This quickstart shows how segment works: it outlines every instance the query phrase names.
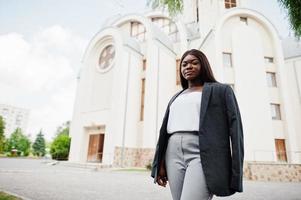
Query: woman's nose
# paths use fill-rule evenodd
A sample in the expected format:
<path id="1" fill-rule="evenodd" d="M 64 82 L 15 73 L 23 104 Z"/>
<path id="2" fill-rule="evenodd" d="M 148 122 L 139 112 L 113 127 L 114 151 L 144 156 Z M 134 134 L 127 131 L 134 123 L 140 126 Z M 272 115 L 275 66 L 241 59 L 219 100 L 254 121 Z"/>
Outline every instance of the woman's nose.
<path id="1" fill-rule="evenodd" d="M 192 63 L 187 63 L 186 69 L 191 69 L 192 67 Z"/>

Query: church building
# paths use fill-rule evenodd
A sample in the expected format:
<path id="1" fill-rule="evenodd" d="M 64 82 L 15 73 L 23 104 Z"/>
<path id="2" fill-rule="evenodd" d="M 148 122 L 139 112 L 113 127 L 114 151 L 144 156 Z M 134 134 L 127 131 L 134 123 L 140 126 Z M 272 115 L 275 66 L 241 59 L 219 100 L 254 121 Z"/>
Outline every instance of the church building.
<path id="1" fill-rule="evenodd" d="M 244 0 L 184 0 L 184 6 L 183 13 L 175 18 L 170 18 L 167 14 L 157 10 L 142 14 L 129 14 L 116 19 L 109 20 L 91 40 L 83 56 L 82 67 L 79 78 L 73 116 L 70 130 L 71 142 L 69 161 L 82 163 L 91 162 L 110 166 L 137 167 L 144 167 L 152 161 L 164 113 L 169 100 L 177 91 L 181 90 L 179 75 L 179 64 L 181 56 L 186 50 L 194 48 L 202 51 L 207 55 L 216 79 L 220 82 L 228 84 L 233 88 L 240 108 L 244 132 L 245 156 L 245 162 L 250 161 L 284 163 L 301 163 L 301 51 L 296 50 L 293 55 L 285 51 L 280 37 L 275 27 L 262 13 L 246 8 Z"/>

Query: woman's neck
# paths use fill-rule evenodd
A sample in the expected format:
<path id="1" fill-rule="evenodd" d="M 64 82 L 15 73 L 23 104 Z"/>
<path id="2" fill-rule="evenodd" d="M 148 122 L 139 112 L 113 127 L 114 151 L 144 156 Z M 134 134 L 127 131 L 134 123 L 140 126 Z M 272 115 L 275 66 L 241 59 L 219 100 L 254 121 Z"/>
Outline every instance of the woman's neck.
<path id="1" fill-rule="evenodd" d="M 189 81 L 188 84 L 188 88 L 201 88 L 202 86 L 202 85 L 201 81 L 197 80 L 192 80 L 194 81 Z"/>

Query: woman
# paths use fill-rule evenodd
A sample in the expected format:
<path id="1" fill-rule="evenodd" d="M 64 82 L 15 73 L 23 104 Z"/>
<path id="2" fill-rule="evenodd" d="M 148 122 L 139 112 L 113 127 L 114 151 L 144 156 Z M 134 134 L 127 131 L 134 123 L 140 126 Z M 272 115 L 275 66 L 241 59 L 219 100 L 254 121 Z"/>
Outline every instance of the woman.
<path id="1" fill-rule="evenodd" d="M 243 160 L 244 155 L 243 138 L 243 129 L 239 110 L 235 96 L 231 87 L 225 84 L 218 83 L 215 79 L 208 61 L 205 55 L 200 50 L 192 49 L 184 53 L 180 62 L 180 72 L 181 84 L 183 89 L 172 97 L 167 107 L 163 121 L 152 167 L 152 176 L 158 185 L 165 187 L 168 180 L 173 200 L 206 200 L 211 199 L 213 195 L 222 196 L 228 196 L 238 192 L 242 192 Z"/>

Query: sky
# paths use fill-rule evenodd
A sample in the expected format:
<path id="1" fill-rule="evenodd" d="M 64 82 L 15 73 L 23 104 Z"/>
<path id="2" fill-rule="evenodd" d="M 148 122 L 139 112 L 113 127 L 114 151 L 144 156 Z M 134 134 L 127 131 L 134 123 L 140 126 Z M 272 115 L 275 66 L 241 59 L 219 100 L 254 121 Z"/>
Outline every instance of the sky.
<path id="1" fill-rule="evenodd" d="M 26 134 L 31 136 L 32 141 L 41 128 L 48 142 L 53 139 L 57 127 L 72 119 L 73 109 L 76 92 L 78 71 L 81 66 L 81 60 L 86 47 L 92 38 L 104 25 L 109 20 L 128 13 L 142 13 L 149 10 L 146 0 L 113 0 L 109 1 L 103 0 L 30 0 L 23 1 L 19 0 L 0 0 L 0 104 L 7 104 L 23 108 L 30 109 L 30 114 Z M 278 31 L 281 39 L 293 34 L 289 31 L 289 27 L 284 8 L 280 8 L 276 0 L 245 0 L 246 7 L 256 10 L 266 16 L 274 25 Z"/>

